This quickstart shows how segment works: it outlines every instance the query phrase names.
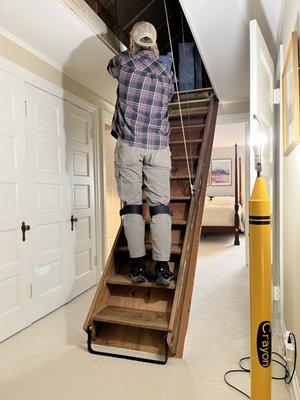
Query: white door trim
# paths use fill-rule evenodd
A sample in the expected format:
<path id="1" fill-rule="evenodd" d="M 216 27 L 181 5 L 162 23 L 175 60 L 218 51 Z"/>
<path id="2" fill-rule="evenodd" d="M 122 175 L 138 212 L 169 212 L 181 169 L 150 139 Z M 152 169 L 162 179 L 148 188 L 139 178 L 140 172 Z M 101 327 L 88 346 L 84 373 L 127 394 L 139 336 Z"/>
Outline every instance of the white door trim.
<path id="1" fill-rule="evenodd" d="M 92 113 L 93 115 L 94 139 L 94 172 L 95 212 L 95 216 L 96 220 L 95 224 L 96 234 L 95 232 L 96 242 L 97 273 L 97 281 L 100 281 L 102 270 L 102 258 L 104 257 L 105 251 L 103 243 L 104 243 L 103 224 L 102 212 L 103 206 L 103 177 L 102 160 L 101 153 L 102 149 L 101 136 L 102 138 L 99 122 L 98 110 Z"/>
<path id="2" fill-rule="evenodd" d="M 99 133 L 98 108 L 92 104 L 71 93 L 49 81 L 31 72 L 11 61 L 5 58 L 0 56 L 0 70 L 1 70 L 22 79 L 26 82 L 55 96 L 63 100 L 65 100 L 89 112 L 93 115 L 94 133 L 95 137 L 94 148 L 95 190 L 96 223 L 96 256 L 98 261 L 97 270 L 97 278 L 100 279 L 101 275 L 100 269 L 101 261 L 104 256 L 103 244 L 103 230 L 101 222 L 102 220 L 100 211 L 102 207 L 103 195 L 100 190 L 102 184 L 103 176 L 100 169 L 100 151 L 104 150 L 100 148 Z"/>
<path id="3" fill-rule="evenodd" d="M 105 264 L 105 260 L 107 249 L 106 233 L 107 223 L 107 200 L 105 191 L 106 185 L 106 169 L 105 156 L 104 139 L 105 123 L 111 124 L 113 114 L 107 111 L 102 109 L 101 112 L 101 128 L 100 137 L 101 145 L 102 177 L 102 182 L 103 184 L 101 193 L 102 195 L 102 205 L 103 203 L 102 212 L 102 222 L 103 220 L 102 229 L 103 227 L 102 235 L 104 244 L 103 247 L 102 259 L 101 260 L 103 267 Z"/>
<path id="4" fill-rule="evenodd" d="M 245 124 L 245 201 L 243 205 L 244 208 L 245 218 L 245 266 L 249 267 L 250 263 L 249 258 L 249 239 L 248 241 L 249 235 L 249 202 L 251 194 L 250 191 L 250 153 L 251 149 L 250 142 L 250 115 L 248 120 Z"/>
<path id="5" fill-rule="evenodd" d="M 279 149 L 279 159 L 277 160 L 279 163 L 279 203 L 278 208 L 279 216 L 279 236 L 277 236 L 279 239 L 279 260 L 277 260 L 279 264 L 280 272 L 280 315 L 281 323 L 283 323 L 284 317 L 284 288 L 283 253 L 283 205 L 283 157 L 283 134 L 282 136 L 283 127 L 282 114 L 283 116 L 282 104 L 281 100 L 280 109 L 279 136 L 279 142 L 280 140 Z M 284 60 L 283 55 L 283 44 L 281 44 L 279 50 L 278 56 L 280 65 L 280 88 L 282 88 L 282 76 Z"/>

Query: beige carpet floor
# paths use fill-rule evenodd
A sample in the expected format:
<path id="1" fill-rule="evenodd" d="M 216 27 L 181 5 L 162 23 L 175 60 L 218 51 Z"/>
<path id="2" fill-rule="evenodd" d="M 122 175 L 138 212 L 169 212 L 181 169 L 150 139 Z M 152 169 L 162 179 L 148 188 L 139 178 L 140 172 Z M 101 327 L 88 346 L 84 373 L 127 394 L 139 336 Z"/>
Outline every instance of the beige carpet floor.
<path id="1" fill-rule="evenodd" d="M 153 400 L 163 399 L 168 400 L 186 399 L 191 400 L 236 400 L 245 398 L 224 385 L 223 376 L 225 371 L 236 367 L 238 360 L 249 352 L 248 291 L 248 270 L 244 265 L 244 243 L 239 247 L 232 246 L 232 237 L 207 237 L 200 242 L 199 259 L 184 359 L 170 359 L 166 367 L 90 355 L 86 350 L 86 336 L 82 329 L 84 319 L 94 293 L 93 289 L 14 336 L 0 344 L 0 400 L 7 400 L 103 400 Z M 288 388 L 281 382 L 274 382 L 272 400 L 281 400 L 290 399 Z M 249 385 L 249 375 L 243 374 L 230 379 L 239 387 L 248 391 Z"/>

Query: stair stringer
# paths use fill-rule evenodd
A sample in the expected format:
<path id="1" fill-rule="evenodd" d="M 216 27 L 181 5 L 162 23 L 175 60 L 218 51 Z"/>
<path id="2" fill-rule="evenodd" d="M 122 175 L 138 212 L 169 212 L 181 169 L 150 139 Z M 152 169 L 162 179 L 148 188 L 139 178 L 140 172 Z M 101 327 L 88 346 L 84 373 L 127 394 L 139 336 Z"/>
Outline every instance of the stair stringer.
<path id="1" fill-rule="evenodd" d="M 213 93 L 211 98 L 205 126 L 197 171 L 195 181 L 195 193 L 192 200 L 189 212 L 186 233 L 184 241 L 178 274 L 175 294 L 171 314 L 167 342 L 172 355 L 178 357 L 182 357 L 187 329 L 196 267 L 197 256 L 200 238 L 203 211 L 210 163 L 219 101 Z"/>
<path id="2" fill-rule="evenodd" d="M 115 249 L 119 240 L 122 230 L 121 224 L 117 234 L 111 250 L 104 269 L 99 283 L 91 305 L 85 321 L 83 329 L 87 332 L 90 327 L 93 329 L 92 316 L 104 305 L 105 305 L 108 294 L 108 289 L 106 283 L 107 279 L 114 267 L 114 261 Z M 93 336 L 93 330 L 92 332 L 92 338 Z"/>

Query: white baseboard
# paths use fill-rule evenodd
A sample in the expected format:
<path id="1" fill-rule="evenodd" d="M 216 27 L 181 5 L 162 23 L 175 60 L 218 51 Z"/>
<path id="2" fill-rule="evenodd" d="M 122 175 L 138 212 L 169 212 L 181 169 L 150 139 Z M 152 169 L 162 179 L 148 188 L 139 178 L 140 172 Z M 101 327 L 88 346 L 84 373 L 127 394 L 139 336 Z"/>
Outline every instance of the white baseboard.
<path id="1" fill-rule="evenodd" d="M 290 389 L 292 396 L 293 400 L 300 400 L 300 393 L 299 382 L 297 376 L 295 375 L 293 379 L 293 380 L 290 385 Z"/>
<path id="2" fill-rule="evenodd" d="M 289 386 L 289 389 L 293 400 L 300 400 L 300 390 L 299 381 L 297 376 L 296 373 L 295 373 L 292 381 Z M 285 324 L 283 320 L 281 320 L 281 340 L 284 347 L 284 339 L 286 335 L 286 329 Z"/>

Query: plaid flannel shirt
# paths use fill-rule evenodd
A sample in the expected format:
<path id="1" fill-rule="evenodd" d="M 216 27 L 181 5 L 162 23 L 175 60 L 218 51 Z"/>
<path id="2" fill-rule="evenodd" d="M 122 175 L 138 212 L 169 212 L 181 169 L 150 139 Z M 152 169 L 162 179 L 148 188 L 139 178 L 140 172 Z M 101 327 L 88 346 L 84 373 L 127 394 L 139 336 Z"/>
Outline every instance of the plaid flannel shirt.
<path id="1" fill-rule="evenodd" d="M 151 50 L 142 50 L 136 54 L 132 54 L 127 51 L 121 53 L 113 58 L 109 63 L 107 68 L 109 73 L 119 82 L 117 93 L 117 98 L 114 116 L 112 126 L 112 135 L 119 138 L 130 145 L 148 149 L 153 149 L 157 150 L 165 148 L 169 143 L 170 126 L 168 116 L 168 106 L 174 91 L 172 72 L 169 71 L 166 66 L 159 61 Z"/>

